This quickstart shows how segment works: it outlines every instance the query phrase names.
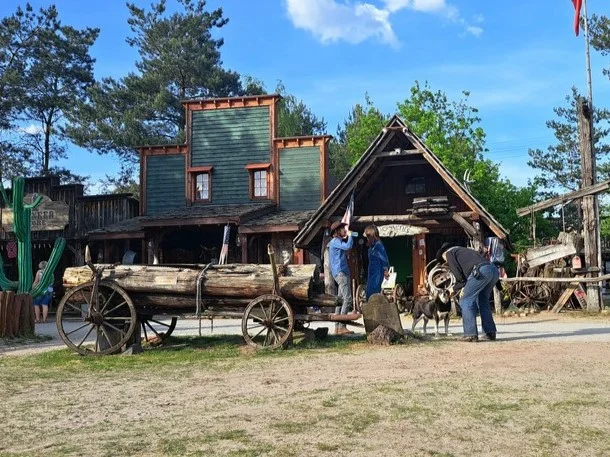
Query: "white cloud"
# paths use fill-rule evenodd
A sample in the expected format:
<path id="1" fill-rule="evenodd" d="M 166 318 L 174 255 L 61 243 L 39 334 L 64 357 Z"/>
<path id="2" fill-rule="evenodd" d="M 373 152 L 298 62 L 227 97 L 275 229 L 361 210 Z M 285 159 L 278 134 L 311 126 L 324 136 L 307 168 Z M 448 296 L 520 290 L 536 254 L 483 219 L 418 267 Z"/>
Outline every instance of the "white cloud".
<path id="1" fill-rule="evenodd" d="M 295 27 L 309 31 L 323 43 L 333 42 L 343 40 L 353 44 L 357 44 L 367 39 L 374 37 L 385 43 L 395 46 L 399 44 L 388 18 L 390 12 L 367 3 L 358 3 L 354 5 L 339 3 L 334 0 L 286 0 L 288 14 Z"/>
<path id="2" fill-rule="evenodd" d="M 466 26 L 466 32 L 471 34 L 475 36 L 475 37 L 479 37 L 483 32 L 483 28 L 482 28 L 478 26 Z"/>
<path id="3" fill-rule="evenodd" d="M 437 12 L 445 10 L 447 7 L 445 0 L 384 0 L 385 5 L 387 10 L 391 12 L 395 12 L 400 10 L 406 8 L 422 12 Z"/>
<path id="4" fill-rule="evenodd" d="M 483 32 L 481 25 L 473 26 L 461 16 L 459 10 L 445 0 L 383 0 L 383 8 L 362 1 L 340 0 L 285 0 L 288 15 L 294 26 L 310 32 L 323 43 L 335 42 L 342 40 L 353 44 L 357 44 L 371 38 L 375 38 L 394 47 L 398 47 L 399 43 L 390 21 L 390 16 L 404 9 L 408 9 L 416 12 L 440 15 L 449 21 L 461 25 L 466 32 L 478 38 Z M 474 18 L 475 23 L 479 24 L 483 23 L 483 17 L 479 15 Z"/>
<path id="5" fill-rule="evenodd" d="M 42 133 L 42 128 L 36 125 L 32 124 L 30 124 L 30 125 L 22 129 L 23 132 L 28 134 L 31 135 L 36 135 Z"/>

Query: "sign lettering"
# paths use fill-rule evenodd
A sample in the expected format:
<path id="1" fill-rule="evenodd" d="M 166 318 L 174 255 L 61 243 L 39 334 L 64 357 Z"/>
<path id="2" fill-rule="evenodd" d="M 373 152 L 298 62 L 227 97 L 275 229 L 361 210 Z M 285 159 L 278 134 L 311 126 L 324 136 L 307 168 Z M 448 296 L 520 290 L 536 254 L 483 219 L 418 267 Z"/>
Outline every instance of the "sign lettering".
<path id="1" fill-rule="evenodd" d="M 381 237 L 388 237 L 408 236 L 412 236 L 430 232 L 427 228 L 423 227 L 407 225 L 399 224 L 392 224 L 388 225 L 378 226 L 379 232 Z"/>
<path id="2" fill-rule="evenodd" d="M 31 227 L 32 231 L 45 231 L 62 230 L 69 224 L 69 206 L 65 202 L 55 201 L 51 201 L 48 197 L 44 196 L 42 203 L 37 208 L 32 211 L 31 220 Z M 14 232 L 13 228 L 14 218 L 12 209 L 8 208 L 2 208 L 2 228 L 8 232 Z M 31 204 L 36 196 L 29 194 L 24 197 L 24 204 Z"/>

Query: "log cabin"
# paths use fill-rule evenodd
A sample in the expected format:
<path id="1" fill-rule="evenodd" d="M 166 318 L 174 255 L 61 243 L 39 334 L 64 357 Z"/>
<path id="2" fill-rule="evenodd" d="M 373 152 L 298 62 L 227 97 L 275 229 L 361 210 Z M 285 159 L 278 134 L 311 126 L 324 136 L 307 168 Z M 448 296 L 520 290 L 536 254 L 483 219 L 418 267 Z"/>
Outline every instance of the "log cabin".
<path id="1" fill-rule="evenodd" d="M 354 196 L 354 215 L 351 229 L 360 233 L 370 224 L 378 225 L 391 264 L 397 272 L 397 282 L 405 285 L 407 293 L 412 294 L 426 283 L 426 266 L 434 257 L 441 244 L 446 241 L 456 245 L 481 247 L 486 237 L 499 237 L 509 246 L 508 232 L 455 177 L 398 116 L 394 116 L 382 130 L 356 164 L 311 217 L 295 238 L 295 246 L 309 252 L 311 258 L 320 258 L 328 236 L 328 228 L 333 221 L 341 219 L 351 196 Z M 365 243 L 361 235 L 350 255 L 350 269 L 357 284 L 364 280 L 367 260 Z"/>
<path id="2" fill-rule="evenodd" d="M 106 245 L 106 262 L 119 261 L 122 240 L 139 241 L 143 263 L 207 263 L 219 259 L 225 225 L 230 227 L 228 262 L 268 263 L 267 243 L 273 244 L 281 262 L 302 264 L 310 261 L 305 251 L 293 249 L 293 238 L 329 194 L 328 165 L 328 144 L 330 135 L 287 138 L 277 138 L 277 106 L 280 95 L 265 95 L 183 101 L 186 117 L 186 142 L 182 144 L 140 146 L 140 216 L 90 233 L 90 239 Z"/>

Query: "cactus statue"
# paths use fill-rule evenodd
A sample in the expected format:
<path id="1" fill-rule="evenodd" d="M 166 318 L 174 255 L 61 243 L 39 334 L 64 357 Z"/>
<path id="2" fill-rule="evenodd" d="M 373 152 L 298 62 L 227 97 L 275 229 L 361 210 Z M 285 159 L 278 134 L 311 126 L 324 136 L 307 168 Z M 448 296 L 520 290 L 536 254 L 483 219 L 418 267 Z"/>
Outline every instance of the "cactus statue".
<path id="1" fill-rule="evenodd" d="M 28 294 L 35 298 L 43 294 L 53 282 L 54 276 L 54 271 L 60 260 L 65 246 L 65 239 L 57 238 L 46 267 L 38 284 L 33 288 L 32 244 L 31 239 L 31 221 L 32 211 L 42 202 L 42 196 L 38 196 L 31 204 L 24 204 L 24 196 L 25 182 L 23 178 L 15 178 L 13 182 L 12 203 L 0 182 L 0 191 L 6 206 L 13 209 L 13 224 L 18 246 L 17 256 L 18 270 L 18 281 L 9 280 L 6 276 L 2 259 L 0 255 L 0 289 L 15 291 L 19 294 Z"/>

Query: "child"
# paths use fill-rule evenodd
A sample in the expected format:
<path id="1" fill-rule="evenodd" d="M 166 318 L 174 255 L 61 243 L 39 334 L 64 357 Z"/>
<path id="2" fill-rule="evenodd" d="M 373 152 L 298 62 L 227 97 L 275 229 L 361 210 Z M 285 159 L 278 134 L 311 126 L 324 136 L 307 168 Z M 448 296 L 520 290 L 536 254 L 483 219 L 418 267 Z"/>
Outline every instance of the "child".
<path id="1" fill-rule="evenodd" d="M 39 296 L 34 299 L 35 323 L 47 323 L 48 309 L 52 299 L 53 293 L 53 285 L 51 284 L 48 288 L 46 292 Z M 43 272 L 47 265 L 47 261 L 41 261 L 39 264 L 39 269 L 36 274 L 33 285 L 36 286 L 40 282 Z"/>

